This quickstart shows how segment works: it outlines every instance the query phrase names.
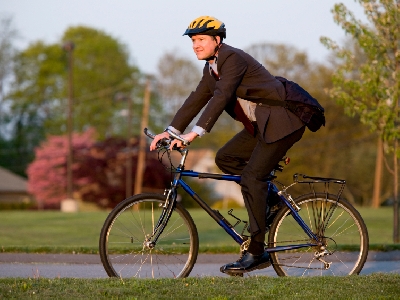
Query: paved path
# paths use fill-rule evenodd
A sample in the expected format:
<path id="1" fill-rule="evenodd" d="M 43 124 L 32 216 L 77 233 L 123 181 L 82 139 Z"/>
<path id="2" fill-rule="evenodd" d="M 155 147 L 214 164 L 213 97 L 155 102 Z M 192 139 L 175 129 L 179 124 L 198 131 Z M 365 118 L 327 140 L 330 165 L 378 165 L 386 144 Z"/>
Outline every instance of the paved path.
<path id="1" fill-rule="evenodd" d="M 13 253 L 0 253 L 0 278 L 9 277 L 38 278 L 36 277 L 55 278 L 106 278 L 108 277 L 101 264 L 99 255 L 50 254 L 35 254 Z M 360 275 L 365 275 L 378 272 L 393 273 L 400 274 L 400 251 L 384 252 L 375 252 L 371 251 Z M 228 255 L 220 254 L 202 254 L 198 256 L 197 262 L 189 277 L 202 276 L 228 276 L 219 272 L 220 266 L 228 262 L 237 260 L 237 255 L 232 254 Z M 272 267 L 266 269 L 249 273 L 253 275 L 277 276 Z"/>

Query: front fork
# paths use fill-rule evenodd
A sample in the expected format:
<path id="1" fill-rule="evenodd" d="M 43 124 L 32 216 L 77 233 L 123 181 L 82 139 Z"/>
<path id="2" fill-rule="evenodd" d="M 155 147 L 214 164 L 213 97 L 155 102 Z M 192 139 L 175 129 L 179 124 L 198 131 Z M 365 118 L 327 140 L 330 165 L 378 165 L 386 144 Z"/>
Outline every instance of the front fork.
<path id="1" fill-rule="evenodd" d="M 163 209 L 161 214 L 153 231 L 152 235 L 147 238 L 145 243 L 149 244 L 153 249 L 156 244 L 159 237 L 162 233 L 169 220 L 172 213 L 176 205 L 177 192 L 177 188 L 181 177 L 181 172 L 176 172 L 173 181 L 171 184 L 171 188 L 163 190 L 166 197 L 166 201 L 162 204 Z M 185 157 L 187 155 L 187 151 L 186 153 Z"/>
<path id="2" fill-rule="evenodd" d="M 164 192 L 164 196 L 165 194 L 166 198 L 165 202 L 161 204 L 163 209 L 161 214 L 154 228 L 153 232 L 146 240 L 144 244 L 146 248 L 154 248 L 160 235 L 161 235 L 166 225 L 167 224 L 174 209 L 176 204 L 176 197 L 177 193 L 175 188 L 173 187 L 170 189 L 166 189 Z"/>

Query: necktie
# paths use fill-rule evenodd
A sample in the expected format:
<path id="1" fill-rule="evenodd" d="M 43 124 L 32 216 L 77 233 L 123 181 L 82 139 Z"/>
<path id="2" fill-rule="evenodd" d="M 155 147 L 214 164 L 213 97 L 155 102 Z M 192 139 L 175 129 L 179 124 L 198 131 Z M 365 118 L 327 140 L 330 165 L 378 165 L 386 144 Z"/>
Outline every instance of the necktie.
<path id="1" fill-rule="evenodd" d="M 251 122 L 247 116 L 244 112 L 242 107 L 239 102 L 240 101 L 236 101 L 234 109 L 234 112 L 236 116 L 236 119 L 240 121 L 244 126 L 247 131 L 253 136 L 254 136 L 255 132 L 253 124 Z"/>
<path id="2" fill-rule="evenodd" d="M 238 101 L 235 102 L 234 112 L 237 120 L 241 122 L 249 133 L 254 136 L 255 132 L 253 124 L 251 122 L 244 112 L 242 107 Z M 218 80 L 219 82 L 219 77 L 211 67 L 210 68 L 211 74 L 217 82 Z"/>

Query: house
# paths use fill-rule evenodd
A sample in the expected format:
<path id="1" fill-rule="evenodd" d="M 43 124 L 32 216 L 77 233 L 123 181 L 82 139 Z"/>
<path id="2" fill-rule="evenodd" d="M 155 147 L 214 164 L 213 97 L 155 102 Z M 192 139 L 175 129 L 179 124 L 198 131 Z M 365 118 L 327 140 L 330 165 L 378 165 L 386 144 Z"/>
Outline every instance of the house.
<path id="1" fill-rule="evenodd" d="M 12 205 L 16 204 L 16 205 L 25 203 L 26 204 L 32 202 L 32 197 L 27 191 L 27 180 L 21 176 L 15 174 L 8 170 L 4 168 L 0 167 L 0 204 L 5 205 Z"/>

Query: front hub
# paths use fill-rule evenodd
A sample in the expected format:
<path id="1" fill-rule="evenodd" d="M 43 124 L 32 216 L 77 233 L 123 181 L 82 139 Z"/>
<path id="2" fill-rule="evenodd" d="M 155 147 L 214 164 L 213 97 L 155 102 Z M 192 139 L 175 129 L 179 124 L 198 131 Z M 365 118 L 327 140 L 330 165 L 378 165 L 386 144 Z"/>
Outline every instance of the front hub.
<path id="1" fill-rule="evenodd" d="M 151 241 L 146 241 L 143 243 L 144 249 L 148 249 L 150 250 L 154 248 L 155 247 L 155 243 Z"/>

